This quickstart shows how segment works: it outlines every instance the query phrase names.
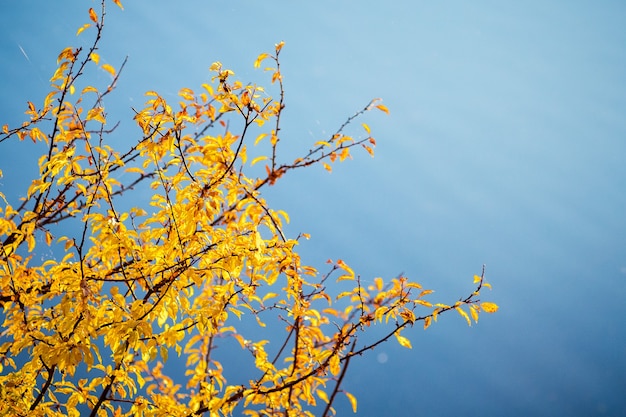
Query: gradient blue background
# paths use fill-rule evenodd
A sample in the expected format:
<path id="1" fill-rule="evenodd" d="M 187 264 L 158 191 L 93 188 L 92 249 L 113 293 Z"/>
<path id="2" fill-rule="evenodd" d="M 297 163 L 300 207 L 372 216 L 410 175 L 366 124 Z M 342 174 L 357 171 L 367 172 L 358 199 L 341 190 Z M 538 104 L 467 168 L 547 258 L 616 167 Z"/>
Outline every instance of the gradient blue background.
<path id="1" fill-rule="evenodd" d="M 401 272 L 437 291 L 433 299 L 452 302 L 472 289 L 471 278 L 485 262 L 494 290 L 485 296 L 502 306 L 497 315 L 483 315 L 479 324 L 469 328 L 459 315 L 448 315 L 427 331 L 406 332 L 414 346 L 409 351 L 391 342 L 355 363 L 345 387 L 359 397 L 359 416 L 626 416 L 626 3 L 618 1 L 398 1 L 394 2 L 352 1 L 236 1 L 126 1 L 123 13 L 111 3 L 101 53 L 103 59 L 117 68 L 127 54 L 130 59 L 107 111 L 122 122 L 115 139 L 134 144 L 130 106 L 140 107 L 145 90 L 153 89 L 172 99 L 181 87 L 197 88 L 209 79 L 208 65 L 219 59 L 243 80 L 263 81 L 251 65 L 258 54 L 285 40 L 282 63 L 287 97 L 283 135 L 294 154 L 335 131 L 344 119 L 376 97 L 383 97 L 392 115 L 368 114 L 365 119 L 378 141 L 376 158 L 370 159 L 365 153 L 327 173 L 319 168 L 297 173 L 265 195 L 274 206 L 291 214 L 290 233 L 309 232 L 313 238 L 301 248 L 307 262 L 320 267 L 325 259 L 342 257 L 366 280 Z M 74 36 L 93 1 L 47 1 L 0 2 L 0 56 L 0 124 L 20 124 L 27 99 L 41 105 L 60 49 L 81 42 Z M 0 144 L 1 191 L 14 198 L 35 168 L 34 156 L 21 146 Z M 351 415 L 347 401 L 337 403 L 340 415 Z"/>

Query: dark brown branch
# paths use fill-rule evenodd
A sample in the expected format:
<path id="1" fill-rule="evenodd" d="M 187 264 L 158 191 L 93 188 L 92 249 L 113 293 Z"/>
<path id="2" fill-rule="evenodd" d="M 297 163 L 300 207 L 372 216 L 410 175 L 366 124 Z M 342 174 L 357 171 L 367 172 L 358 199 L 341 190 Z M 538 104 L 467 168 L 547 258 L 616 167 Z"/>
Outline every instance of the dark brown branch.
<path id="1" fill-rule="evenodd" d="M 44 360 L 40 358 L 44 367 L 46 370 L 48 375 L 43 387 L 42 388 L 34 402 L 31 405 L 29 409 L 30 411 L 34 411 L 40 402 L 41 402 L 50 386 L 54 377 L 54 373 L 56 368 L 56 364 L 49 368 L 43 361 Z"/>
<path id="2" fill-rule="evenodd" d="M 348 368 L 352 354 L 356 345 L 356 338 L 352 343 L 351 348 L 344 365 L 339 377 L 327 404 L 322 414 L 323 417 L 327 417 L 333 404 L 337 394 L 339 391 L 340 387 Z"/>

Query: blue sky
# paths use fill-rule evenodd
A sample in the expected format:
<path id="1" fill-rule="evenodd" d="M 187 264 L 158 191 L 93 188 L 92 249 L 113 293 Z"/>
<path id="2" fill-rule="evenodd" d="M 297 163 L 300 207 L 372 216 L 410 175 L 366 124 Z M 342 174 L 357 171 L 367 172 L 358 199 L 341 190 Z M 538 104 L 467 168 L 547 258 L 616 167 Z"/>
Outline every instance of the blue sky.
<path id="1" fill-rule="evenodd" d="M 327 173 L 321 168 L 300 172 L 267 193 L 268 200 L 291 215 L 290 233 L 309 232 L 313 238 L 301 248 L 307 262 L 320 266 L 328 258 L 343 258 L 366 279 L 403 273 L 433 289 L 437 300 L 454 301 L 471 290 L 471 278 L 486 263 L 488 279 L 495 288 L 488 296 L 502 307 L 496 315 L 482 317 L 479 324 L 467 329 L 462 318 L 450 315 L 425 332 L 417 328 L 408 334 L 414 347 L 408 351 L 392 343 L 356 363 L 345 387 L 359 397 L 359 416 L 467 415 L 550 416 L 614 416 L 626 414 L 623 392 L 626 380 L 626 268 L 626 4 L 618 1 L 508 1 L 286 2 L 127 1 L 123 13 L 111 4 L 101 52 L 104 60 L 117 67 L 127 54 L 130 59 L 108 110 L 121 119 L 119 142 L 131 131 L 130 106 L 141 106 L 144 91 L 154 89 L 171 99 L 181 87 L 196 88 L 211 77 L 207 68 L 218 59 L 244 80 L 264 81 L 251 65 L 258 54 L 285 40 L 282 63 L 287 99 L 283 132 L 294 154 L 334 131 L 344 120 L 375 97 L 382 97 L 392 115 L 368 114 L 365 119 L 379 142 L 374 160 L 364 153 Z M 38 2 L 1 3 L 1 69 L 0 124 L 21 122 L 26 100 L 42 102 L 60 49 L 80 41 L 74 35 L 92 1 Z M 0 167 L 5 173 L 0 190 L 10 196 L 26 176 L 32 155 L 2 143 Z M 348 403 L 338 405 L 342 415 L 348 414 Z"/>

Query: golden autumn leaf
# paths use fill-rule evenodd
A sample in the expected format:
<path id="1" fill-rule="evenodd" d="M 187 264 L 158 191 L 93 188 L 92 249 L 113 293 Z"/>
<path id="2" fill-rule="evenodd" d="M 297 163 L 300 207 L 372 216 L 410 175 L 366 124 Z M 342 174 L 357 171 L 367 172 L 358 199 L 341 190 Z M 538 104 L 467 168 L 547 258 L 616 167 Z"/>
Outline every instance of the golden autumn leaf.
<path id="1" fill-rule="evenodd" d="M 421 299 L 417 299 L 416 301 L 415 299 L 415 303 L 422 306 L 427 307 L 432 307 L 432 303 L 429 302 Z"/>
<path id="2" fill-rule="evenodd" d="M 345 394 L 349 401 L 351 405 L 353 413 L 356 413 L 357 411 L 357 401 L 356 397 L 352 394 L 348 392 L 345 392 Z"/>
<path id="3" fill-rule="evenodd" d="M 320 399 L 322 399 L 325 403 L 329 403 L 329 399 L 325 391 L 322 390 L 317 388 L 316 393 Z"/>
<path id="4" fill-rule="evenodd" d="M 500 307 L 496 304 L 491 302 L 482 302 L 480 305 L 481 309 L 487 313 L 496 313 L 499 308 Z"/>
<path id="5" fill-rule="evenodd" d="M 354 279 L 355 275 L 354 271 L 343 261 L 343 260 L 339 259 L 336 261 L 336 265 L 340 268 L 346 272 L 346 274 L 339 277 L 338 280 L 345 279 Z"/>
<path id="6" fill-rule="evenodd" d="M 58 56 L 57 60 L 57 64 L 64 60 L 69 61 L 71 62 L 75 60 L 75 52 L 73 48 L 72 47 L 68 47 L 64 49 L 63 49 L 59 55 Z"/>
<path id="7" fill-rule="evenodd" d="M 261 53 L 257 58 L 254 63 L 254 67 L 257 68 L 259 68 L 260 67 L 263 60 L 269 57 L 269 54 L 265 53 Z"/>
<path id="8" fill-rule="evenodd" d="M 400 317 L 406 321 L 412 323 L 414 322 L 416 318 L 414 312 L 408 309 L 406 309 L 400 313 Z"/>
<path id="9" fill-rule="evenodd" d="M 260 156 L 255 158 L 251 161 L 250 165 L 253 166 L 257 163 L 265 160 L 270 159 L 266 156 Z"/>
<path id="10" fill-rule="evenodd" d="M 88 87 L 84 87 L 81 93 L 81 94 L 85 94 L 91 92 L 95 92 L 97 93 L 98 91 L 95 87 L 91 86 L 86 86 Z"/>
<path id="11" fill-rule="evenodd" d="M 395 336 L 397 340 L 400 345 L 406 348 L 411 349 L 412 347 L 411 343 L 409 339 L 396 333 Z"/>
<path id="12" fill-rule="evenodd" d="M 90 109 L 87 114 L 86 119 L 87 121 L 91 120 L 95 120 L 100 122 L 100 123 L 104 124 L 106 123 L 106 119 L 104 117 L 103 113 L 104 109 L 101 107 L 95 107 L 97 108 Z"/>
<path id="13" fill-rule="evenodd" d="M 90 20 L 91 20 L 95 23 L 99 22 L 98 21 L 98 17 L 96 13 L 93 9 L 94 8 L 90 8 L 89 10 L 89 14 Z"/>
<path id="14" fill-rule="evenodd" d="M 332 374 L 336 376 L 337 375 L 338 375 L 341 369 L 339 356 L 335 354 L 331 354 L 330 358 L 329 359 L 329 369 L 331 373 Z"/>
<path id="15" fill-rule="evenodd" d="M 479 319 L 479 307 L 475 305 L 471 305 L 470 308 L 470 312 L 473 320 L 477 323 Z"/>
<path id="16" fill-rule="evenodd" d="M 142 169 L 138 167 L 127 167 L 129 168 L 125 168 L 125 172 L 130 173 L 144 174 L 145 171 Z"/>
<path id="17" fill-rule="evenodd" d="M 376 109 L 377 108 L 382 111 L 386 113 L 387 114 L 389 114 L 390 113 L 388 109 L 385 105 L 381 104 L 377 105 L 376 104 Z"/>
<path id="18" fill-rule="evenodd" d="M 347 147 L 342 149 L 339 155 L 339 161 L 342 162 L 346 159 L 351 157 L 349 147 L 348 149 Z"/>
<path id="19" fill-rule="evenodd" d="M 101 68 L 110 74 L 110 75 L 115 76 L 116 72 L 115 68 L 108 64 L 103 64 Z"/>
<path id="20" fill-rule="evenodd" d="M 374 284 L 377 291 L 382 291 L 384 283 L 383 279 L 380 277 L 378 277 L 374 279 Z"/>
<path id="21" fill-rule="evenodd" d="M 374 157 L 374 152 L 372 148 L 366 145 L 362 144 L 363 148 L 366 149 L 366 150 L 371 157 Z"/>
<path id="22" fill-rule="evenodd" d="M 77 29 L 76 36 L 80 35 L 83 31 L 92 26 L 90 25 L 92 24 L 88 24 L 89 23 L 82 25 L 78 30 Z"/>
<path id="23" fill-rule="evenodd" d="M 471 326 L 471 321 L 467 313 L 461 308 L 460 304 L 459 304 L 455 306 L 455 310 L 466 320 L 469 326 Z"/>
<path id="24" fill-rule="evenodd" d="M 266 133 L 260 133 L 255 140 L 254 144 L 255 146 L 264 138 L 268 136 L 268 134 Z"/>

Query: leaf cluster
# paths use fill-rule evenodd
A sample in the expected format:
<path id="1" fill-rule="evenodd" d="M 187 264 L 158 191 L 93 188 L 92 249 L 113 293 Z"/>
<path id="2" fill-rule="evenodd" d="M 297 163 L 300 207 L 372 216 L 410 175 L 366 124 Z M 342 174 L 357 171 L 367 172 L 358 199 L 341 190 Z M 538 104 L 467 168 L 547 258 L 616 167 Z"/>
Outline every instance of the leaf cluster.
<path id="1" fill-rule="evenodd" d="M 47 147 L 38 161 L 39 173 L 15 207 L 1 194 L 4 204 L 0 209 L 0 413 L 14 415 L 168 416 L 229 415 L 239 406 L 245 416 L 308 415 L 320 404 L 324 416 L 334 414 L 333 405 L 339 393 L 345 395 L 356 412 L 356 399 L 340 387 L 351 360 L 393 337 L 404 347 L 412 347 L 402 331 L 420 321 L 427 328 L 443 313 L 454 309 L 466 319 L 477 321 L 479 311 L 494 312 L 498 307 L 492 303 L 477 304 L 480 291 L 486 285 L 483 274 L 475 277 L 476 290 L 452 305 L 427 302 L 430 291 L 400 275 L 386 282 L 378 277 L 367 288 L 345 261 L 331 261 L 325 274 L 303 263 L 296 248 L 306 233 L 290 239 L 283 230 L 289 215 L 269 207 L 262 195 L 263 188 L 276 185 L 289 171 L 320 164 L 330 171 L 332 163 L 345 161 L 357 147 L 373 156 L 376 143 L 367 124 L 358 138 L 345 133 L 351 122 L 371 109 L 389 111 L 376 99 L 345 121 L 332 136 L 316 142 L 296 160 L 282 161 L 279 150 L 289 143 L 279 129 L 285 101 L 279 57 L 284 43 L 257 58 L 255 68 L 269 60 L 270 86 L 278 92 L 275 99 L 262 87 L 237 80 L 233 71 L 216 62 L 210 68 L 213 80 L 196 90 L 182 88 L 177 103 L 169 102 L 155 91 L 147 92 L 145 106 L 133 111 L 139 138 L 122 151 L 113 148 L 106 139 L 117 130 L 108 117 L 104 99 L 115 90 L 125 59 L 118 70 L 100 62 L 99 50 L 106 12 L 104 0 L 98 13 L 89 8 L 89 22 L 78 29 L 80 37 L 93 33 L 93 43 L 87 49 L 67 47 L 59 55 L 57 69 L 51 79 L 51 90 L 40 107 L 28 102 L 25 122 L 18 127 L 3 126 L 0 141 L 28 140 Z M 251 366 L 246 379 L 227 378 L 219 347 L 231 341 Z M 375 323 L 387 323 L 388 333 L 373 343 L 359 343 L 359 336 Z M 79 86 L 79 81 L 98 69 L 110 74 L 109 84 Z M 172 355 L 179 356 L 185 373 L 166 371 Z M 333 295 L 336 280 L 348 283 L 350 289 Z M 39 261 L 41 252 L 57 254 Z M 264 171 L 251 168 L 262 162 Z M 143 203 L 136 196 L 149 194 Z"/>

